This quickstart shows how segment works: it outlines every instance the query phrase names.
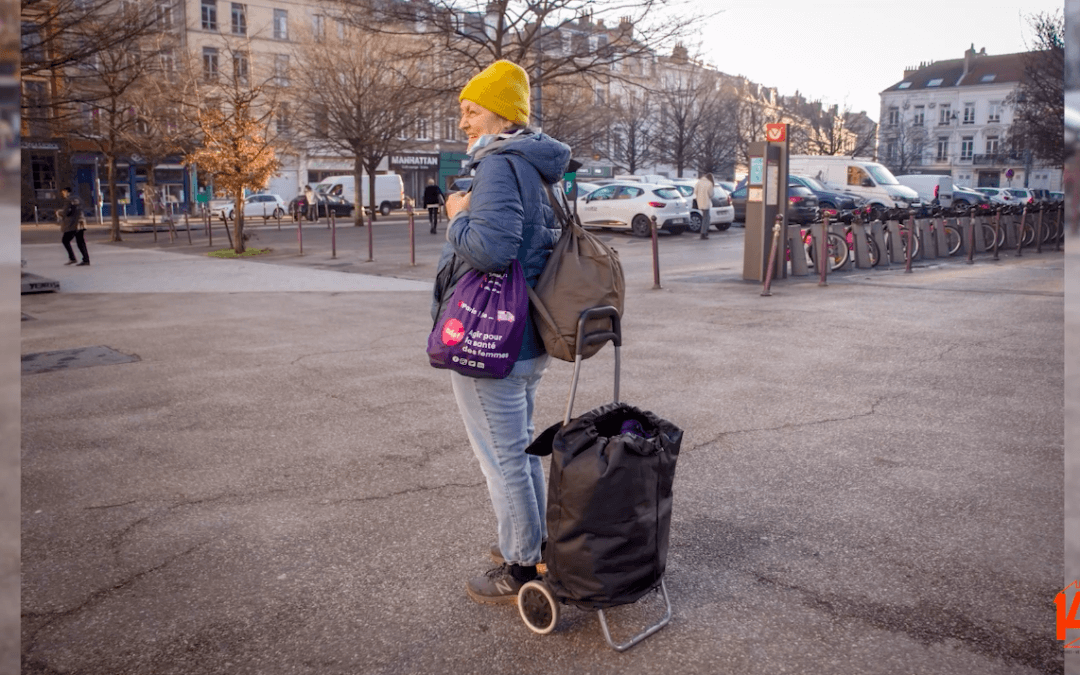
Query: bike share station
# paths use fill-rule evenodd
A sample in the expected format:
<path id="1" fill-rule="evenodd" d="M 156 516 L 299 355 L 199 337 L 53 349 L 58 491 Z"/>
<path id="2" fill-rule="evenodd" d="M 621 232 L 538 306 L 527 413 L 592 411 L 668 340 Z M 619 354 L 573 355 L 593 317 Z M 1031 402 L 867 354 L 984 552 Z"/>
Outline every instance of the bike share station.
<path id="1" fill-rule="evenodd" d="M 765 283 L 764 295 L 771 295 L 769 288 L 772 279 L 810 275 L 809 269 L 818 260 L 829 261 L 817 267 L 820 277 L 819 285 L 826 285 L 827 272 L 900 266 L 909 274 L 913 262 L 964 255 L 968 264 L 974 264 L 974 253 L 993 253 L 993 260 L 999 260 L 999 248 L 1015 249 L 1016 257 L 1023 256 L 1023 247 L 1034 245 L 1040 254 L 1044 245 L 1054 244 L 1054 250 L 1060 251 L 1064 232 L 1064 209 L 1058 204 L 984 209 L 978 212 L 936 212 L 922 219 L 901 210 L 887 211 L 884 218 L 865 223 L 857 216 L 831 221 L 828 215 L 806 228 L 788 223 L 789 134 L 787 124 L 766 124 L 766 140 L 750 143 L 745 228 L 743 279 Z"/>

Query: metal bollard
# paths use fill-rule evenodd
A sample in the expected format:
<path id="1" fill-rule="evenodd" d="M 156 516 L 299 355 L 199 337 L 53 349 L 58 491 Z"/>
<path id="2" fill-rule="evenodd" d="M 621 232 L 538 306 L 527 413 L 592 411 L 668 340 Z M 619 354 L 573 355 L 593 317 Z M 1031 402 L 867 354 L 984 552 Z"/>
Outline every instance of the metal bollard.
<path id="1" fill-rule="evenodd" d="M 1060 251 L 1063 238 L 1064 238 L 1064 215 L 1065 207 L 1063 202 L 1057 210 L 1058 215 L 1055 233 L 1055 251 Z"/>
<path id="2" fill-rule="evenodd" d="M 821 225 L 821 236 L 818 260 L 819 274 L 819 287 L 827 286 L 827 271 L 829 266 L 827 252 L 827 238 L 829 222 L 827 213 L 823 218 Z"/>
<path id="3" fill-rule="evenodd" d="M 1017 257 L 1022 257 L 1022 252 L 1024 231 L 1024 227 L 1026 223 L 1026 219 L 1028 208 L 1026 204 L 1023 208 L 1021 217 L 1017 231 Z"/>
<path id="4" fill-rule="evenodd" d="M 303 248 L 302 225 L 302 219 L 297 222 L 297 230 L 299 249 L 299 255 L 302 256 L 303 254 Z"/>
<path id="5" fill-rule="evenodd" d="M 39 209 L 37 205 L 35 205 L 34 208 L 34 216 L 35 226 L 36 226 L 40 225 L 39 218 Z"/>
<path id="6" fill-rule="evenodd" d="M 1038 218 L 1036 228 L 1036 253 L 1040 254 L 1042 253 L 1043 227 L 1043 220 L 1045 209 L 1045 204 L 1040 204 Z"/>
<path id="7" fill-rule="evenodd" d="M 651 233 L 653 260 L 654 283 L 653 290 L 657 290 L 661 289 L 658 250 L 658 244 L 657 221 L 654 214 L 651 218 Z"/>
<path id="8" fill-rule="evenodd" d="M 905 273 L 912 273 L 912 262 L 915 224 L 916 224 L 914 215 L 909 216 L 907 244 L 905 269 Z"/>
<path id="9" fill-rule="evenodd" d="M 412 204 L 410 202 L 407 206 L 410 252 L 410 266 L 415 266 L 415 229 L 414 212 Z"/>
<path id="10" fill-rule="evenodd" d="M 367 231 L 368 239 L 368 262 L 374 262 L 373 253 L 373 228 L 375 220 L 373 211 L 373 213 L 369 215 Z"/>
<path id="11" fill-rule="evenodd" d="M 996 212 L 995 216 L 994 225 L 993 257 L 992 259 L 996 261 L 999 260 L 998 247 L 998 242 L 1000 235 L 1000 227 L 1001 207 L 999 207 Z"/>
<path id="12" fill-rule="evenodd" d="M 777 252 L 783 220 L 783 216 L 778 213 L 773 229 L 773 238 L 769 260 L 767 265 L 763 291 L 761 295 L 767 297 L 771 296 L 771 284 L 776 263 Z"/>
<path id="13" fill-rule="evenodd" d="M 185 228 L 187 233 L 187 237 L 189 245 L 192 245 L 191 232 L 189 214 L 185 211 L 184 216 Z"/>
<path id="14" fill-rule="evenodd" d="M 975 236 L 977 223 L 975 213 L 971 212 L 968 217 L 969 243 L 966 264 L 974 264 Z M 959 224 L 959 217 L 957 221 Z"/>
<path id="15" fill-rule="evenodd" d="M 332 259 L 336 259 L 336 219 L 334 211 L 330 211 L 328 224 L 331 230 Z"/>

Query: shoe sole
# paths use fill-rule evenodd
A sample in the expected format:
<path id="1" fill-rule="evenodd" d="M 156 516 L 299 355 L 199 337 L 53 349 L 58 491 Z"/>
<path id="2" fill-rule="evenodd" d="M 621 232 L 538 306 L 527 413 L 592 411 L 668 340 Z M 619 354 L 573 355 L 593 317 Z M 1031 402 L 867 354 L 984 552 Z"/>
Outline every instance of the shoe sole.
<path id="1" fill-rule="evenodd" d="M 467 593 L 472 600 L 480 604 L 517 604 L 517 594 L 504 596 L 483 596 L 476 593 L 467 585 L 466 588 Z"/>

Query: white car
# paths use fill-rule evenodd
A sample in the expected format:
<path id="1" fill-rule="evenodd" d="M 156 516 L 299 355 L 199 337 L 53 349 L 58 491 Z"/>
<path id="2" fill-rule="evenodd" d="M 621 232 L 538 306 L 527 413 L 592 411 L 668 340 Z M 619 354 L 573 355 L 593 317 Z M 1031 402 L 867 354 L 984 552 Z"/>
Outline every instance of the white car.
<path id="1" fill-rule="evenodd" d="M 273 218 L 283 217 L 287 210 L 287 204 L 279 195 L 267 193 L 251 195 L 244 200 L 243 212 L 246 220 L 250 221 L 253 217 L 258 218 L 262 217 Z M 219 218 L 223 215 L 231 221 L 235 215 L 235 206 L 231 199 L 216 200 L 210 201 L 210 210 L 212 215 Z"/>
<path id="2" fill-rule="evenodd" d="M 651 218 L 655 215 L 658 228 L 679 235 L 691 226 L 690 204 L 674 186 L 627 181 L 620 181 L 605 185 L 577 199 L 577 212 L 583 225 L 590 227 L 628 229 L 636 236 L 649 236 L 651 231 Z"/>
<path id="3" fill-rule="evenodd" d="M 975 189 L 984 195 L 994 204 L 1011 205 L 1020 203 L 1020 200 L 1010 194 L 1008 190 L 1004 188 L 998 188 L 980 187 Z"/>
<path id="4" fill-rule="evenodd" d="M 710 225 L 721 231 L 727 230 L 734 221 L 734 208 L 727 192 L 722 187 L 714 187 L 712 203 L 710 210 Z M 701 222 L 700 210 L 693 208 L 696 202 L 694 195 L 694 185 L 697 181 L 682 180 L 676 179 L 674 185 L 691 205 L 691 224 L 689 228 L 691 232 L 700 232 Z"/>

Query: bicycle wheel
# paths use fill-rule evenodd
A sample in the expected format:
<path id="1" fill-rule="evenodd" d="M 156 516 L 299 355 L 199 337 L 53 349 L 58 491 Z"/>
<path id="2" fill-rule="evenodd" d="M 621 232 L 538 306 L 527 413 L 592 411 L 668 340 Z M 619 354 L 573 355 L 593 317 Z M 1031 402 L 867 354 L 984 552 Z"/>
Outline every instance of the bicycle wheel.
<path id="1" fill-rule="evenodd" d="M 879 264 L 881 257 L 877 244 L 872 236 L 867 235 L 868 248 L 871 266 L 875 268 Z"/>
<path id="2" fill-rule="evenodd" d="M 900 233 L 900 250 L 906 258 L 907 252 L 907 246 L 909 238 L 907 227 L 901 227 L 899 231 Z M 918 256 L 921 245 L 921 238 L 918 233 L 914 233 L 913 240 L 913 247 L 911 256 L 913 259 Z"/>
<path id="3" fill-rule="evenodd" d="M 982 223 L 981 230 L 983 238 L 984 247 L 986 250 L 990 250 L 994 247 L 995 234 L 995 230 L 993 226 L 986 223 Z M 998 233 L 998 246 L 1000 249 L 1003 245 L 1005 236 L 1004 229 L 1001 229 Z"/>
<path id="4" fill-rule="evenodd" d="M 1028 246 L 1032 245 L 1035 241 L 1035 232 L 1034 228 L 1030 225 L 1025 224 L 1023 228 L 1022 241 L 1022 246 Z"/>
<path id="5" fill-rule="evenodd" d="M 957 253 L 961 247 L 962 238 L 959 230 L 949 225 L 944 225 L 945 229 L 948 255 L 951 256 Z"/>

